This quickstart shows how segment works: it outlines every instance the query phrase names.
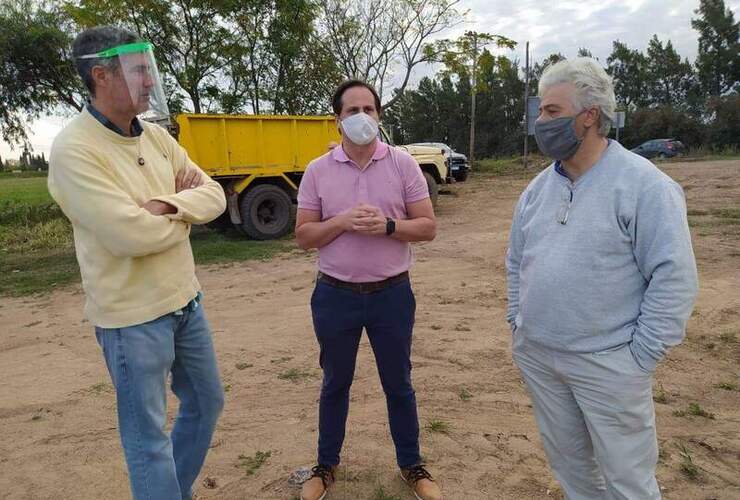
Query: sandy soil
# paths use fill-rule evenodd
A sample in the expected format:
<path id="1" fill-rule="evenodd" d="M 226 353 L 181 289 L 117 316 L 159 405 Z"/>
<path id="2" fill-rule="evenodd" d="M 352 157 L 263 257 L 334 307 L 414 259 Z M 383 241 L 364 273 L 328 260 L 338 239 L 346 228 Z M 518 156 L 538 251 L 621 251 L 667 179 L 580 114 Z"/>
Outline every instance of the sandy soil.
<path id="1" fill-rule="evenodd" d="M 506 293 L 503 262 L 512 209 L 528 178 L 474 176 L 466 183 L 453 186 L 452 194 L 440 197 L 438 239 L 416 247 L 417 261 L 412 273 L 418 306 L 413 355 L 415 384 L 422 423 L 422 452 L 450 499 L 513 499 L 562 498 L 546 464 L 526 391 L 510 358 L 510 334 L 504 319 Z M 298 491 L 287 482 L 292 470 L 311 464 L 315 451 L 320 370 L 308 305 L 314 274 L 314 256 L 295 249 L 270 261 L 201 268 L 197 271 L 206 291 L 205 307 L 212 324 L 222 375 L 228 390 L 226 407 L 197 487 L 198 498 L 229 499 L 293 499 Z M 42 297 L 0 300 L 0 497 L 12 499 L 129 499 L 125 467 L 116 427 L 114 394 L 90 324 L 81 319 L 82 294 L 78 286 Z M 702 214 L 714 209 L 740 207 L 740 161 L 666 164 L 665 170 L 685 187 L 694 225 L 692 229 L 701 278 L 701 292 L 684 344 L 673 350 L 657 371 L 655 389 L 661 453 L 658 476 L 666 499 L 740 499 L 740 391 L 716 388 L 721 383 L 740 385 L 740 227 Z M 383 396 L 369 345 L 363 337 L 354 386 L 342 467 L 330 499 L 412 499 L 396 473 Z M 263 465 L 250 475 L 239 456 L 254 456 L 258 451 L 271 453 Z M 676 416 L 673 411 L 686 409 L 695 402 L 715 417 Z M 687 460 L 682 445 L 697 468 L 698 477 L 692 480 L 680 469 Z M 435 419 L 449 424 L 448 433 L 434 432 L 425 427 Z M 278 378 L 293 370 L 298 380 Z M 466 401 L 459 396 L 464 390 L 472 396 Z M 171 399 L 170 414 L 177 408 Z"/>

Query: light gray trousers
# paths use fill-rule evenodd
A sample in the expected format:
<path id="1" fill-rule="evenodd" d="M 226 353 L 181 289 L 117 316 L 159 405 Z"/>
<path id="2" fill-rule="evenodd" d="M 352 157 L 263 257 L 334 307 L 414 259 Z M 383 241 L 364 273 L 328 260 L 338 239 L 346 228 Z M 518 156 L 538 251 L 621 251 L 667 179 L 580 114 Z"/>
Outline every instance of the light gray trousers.
<path id="1" fill-rule="evenodd" d="M 661 498 L 655 475 L 658 453 L 652 392 L 652 374 L 645 372 L 634 361 L 628 344 L 603 352 L 582 354 L 558 352 L 537 345 L 527 340 L 522 333 L 515 331 L 512 344 L 513 357 L 522 374 L 532 400 L 534 412 L 551 469 L 561 486 L 567 500 L 652 500 Z"/>

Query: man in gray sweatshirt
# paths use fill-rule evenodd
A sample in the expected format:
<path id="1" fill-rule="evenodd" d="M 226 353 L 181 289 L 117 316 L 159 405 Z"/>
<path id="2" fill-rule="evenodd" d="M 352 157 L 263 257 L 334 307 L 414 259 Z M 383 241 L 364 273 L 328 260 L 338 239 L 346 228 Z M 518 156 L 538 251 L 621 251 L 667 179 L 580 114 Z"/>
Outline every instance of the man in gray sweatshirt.
<path id="1" fill-rule="evenodd" d="M 540 115 L 536 123 L 536 138 L 541 151 L 557 160 L 532 181 L 521 196 L 515 210 L 506 260 L 509 298 L 507 317 L 513 332 L 512 352 L 527 386 L 549 463 L 568 500 L 619 499 L 658 499 L 661 495 L 654 475 L 658 454 L 652 393 L 652 373 L 669 348 L 681 343 L 697 291 L 697 273 L 687 221 L 685 201 L 681 187 L 647 160 L 606 138 L 614 116 L 615 101 L 612 80 L 593 59 L 577 58 L 556 63 L 543 74 L 539 83 Z"/>

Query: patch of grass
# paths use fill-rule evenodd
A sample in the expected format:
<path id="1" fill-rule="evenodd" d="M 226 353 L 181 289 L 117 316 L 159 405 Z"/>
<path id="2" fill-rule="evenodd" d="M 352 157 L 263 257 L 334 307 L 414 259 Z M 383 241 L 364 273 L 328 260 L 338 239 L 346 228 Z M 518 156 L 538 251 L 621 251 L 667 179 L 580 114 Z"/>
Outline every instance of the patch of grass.
<path id="1" fill-rule="evenodd" d="M 101 382 L 91 386 L 88 390 L 91 393 L 98 395 L 105 393 L 110 393 L 114 392 L 114 388 L 110 383 Z"/>
<path id="2" fill-rule="evenodd" d="M 79 281 L 79 270 L 73 249 L 65 249 L 61 251 L 30 252 L 24 253 L 7 253 L 0 250 L 0 295 L 21 296 L 50 291 L 56 287 Z"/>
<path id="3" fill-rule="evenodd" d="M 437 331 L 442 329 L 442 326 L 434 324 L 429 327 L 433 330 Z"/>
<path id="4" fill-rule="evenodd" d="M 382 485 L 380 485 L 372 492 L 371 500 L 401 500 L 401 498 L 397 495 L 392 494 L 386 491 Z"/>
<path id="5" fill-rule="evenodd" d="M 304 379 L 312 377 L 312 373 L 295 368 L 292 368 L 277 375 L 277 378 L 281 380 L 288 380 L 294 383 Z"/>
<path id="6" fill-rule="evenodd" d="M 709 419 L 715 419 L 715 415 L 713 413 L 709 412 L 704 409 L 697 403 L 690 403 L 686 410 L 677 410 L 673 412 L 673 416 L 681 417 L 689 415 L 694 416 L 700 416 Z"/>
<path id="7" fill-rule="evenodd" d="M 226 384 L 223 389 L 224 389 L 224 392 L 227 393 L 231 391 L 232 387 L 232 385 L 230 384 Z"/>
<path id="8" fill-rule="evenodd" d="M 445 421 L 437 419 L 430 419 L 425 427 L 429 432 L 436 433 L 449 434 L 451 427 L 449 423 Z"/>
<path id="9" fill-rule="evenodd" d="M 71 226 L 66 219 L 55 218 L 44 222 L 31 224 L 0 226 L 0 251 L 11 253 L 23 253 L 50 250 L 73 249 L 73 239 Z"/>
<path id="10" fill-rule="evenodd" d="M 235 364 L 235 368 L 238 370 L 243 370 L 249 368 L 253 366 L 253 364 L 244 362 L 239 362 Z"/>
<path id="11" fill-rule="evenodd" d="M 4 201 L 17 202 L 29 204 L 51 203 L 52 199 L 47 188 L 47 180 L 45 175 L 37 176 L 3 175 L 0 179 L 0 199 Z"/>
<path id="12" fill-rule="evenodd" d="M 284 363 L 293 359 L 292 357 L 281 357 L 279 358 L 273 359 L 269 362 L 276 364 Z"/>
<path id="13" fill-rule="evenodd" d="M 10 226 L 13 225 L 30 225 L 43 222 L 47 222 L 53 219 L 64 218 L 62 211 L 54 202 L 48 201 L 37 203 L 12 199 L 3 199 L 0 205 L 0 225 Z"/>
<path id="14" fill-rule="evenodd" d="M 73 248 L 71 227 L 66 220 L 57 218 L 44 223 L 28 226 L 20 225 L 6 226 L 0 225 L 0 296 L 20 296 L 48 292 L 59 286 L 79 282 L 79 269 Z M 196 263 L 201 264 L 257 259 L 266 260 L 289 247 L 282 241 L 251 241 L 242 236 L 233 239 L 213 231 L 205 230 L 192 236 L 191 240 Z"/>
<path id="15" fill-rule="evenodd" d="M 715 385 L 716 388 L 729 391 L 734 391 L 738 390 L 738 385 L 730 382 L 722 382 Z"/>
<path id="16" fill-rule="evenodd" d="M 209 230 L 201 230 L 191 235 L 191 243 L 196 264 L 200 265 L 249 260 L 268 260 L 279 253 L 290 249 L 285 240 L 259 241 L 249 240 L 244 236 L 235 231 L 231 231 L 223 233 Z"/>
<path id="17" fill-rule="evenodd" d="M 466 388 L 462 388 L 459 392 L 458 394 L 459 398 L 463 401 L 468 401 L 473 398 L 473 394 L 469 392 Z"/>
<path id="18" fill-rule="evenodd" d="M 521 156 L 505 158 L 487 159 L 477 161 L 472 171 L 495 176 L 505 176 L 532 177 L 552 162 L 548 159 L 540 156 L 530 155 L 528 159 L 528 166 L 525 170 L 523 163 L 523 159 Z"/>
<path id="19" fill-rule="evenodd" d="M 665 404 L 669 403 L 670 400 L 668 394 L 664 389 L 662 385 L 659 385 L 654 394 L 653 399 L 656 403 Z"/>
<path id="20" fill-rule="evenodd" d="M 264 464 L 271 455 L 271 451 L 264 452 L 259 450 L 253 456 L 249 456 L 241 454 L 238 458 L 239 460 L 237 467 L 244 468 L 246 475 L 251 476 Z"/>
<path id="21" fill-rule="evenodd" d="M 689 449 L 683 444 L 678 444 L 679 454 L 681 458 L 680 471 L 685 475 L 692 481 L 696 481 L 699 479 L 701 472 L 699 468 L 693 461 L 693 459 Z"/>

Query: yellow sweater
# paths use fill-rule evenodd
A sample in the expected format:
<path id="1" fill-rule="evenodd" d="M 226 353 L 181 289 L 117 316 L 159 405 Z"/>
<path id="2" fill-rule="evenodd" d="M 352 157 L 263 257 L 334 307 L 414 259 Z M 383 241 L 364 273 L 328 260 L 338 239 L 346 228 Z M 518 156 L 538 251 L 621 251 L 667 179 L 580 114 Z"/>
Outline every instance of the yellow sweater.
<path id="1" fill-rule="evenodd" d="M 210 179 L 200 187 L 175 193 L 175 175 L 184 166 L 196 167 L 185 151 L 162 127 L 142 121 L 143 133 L 138 137 L 124 137 L 108 129 L 85 109 L 55 138 L 50 155 L 48 185 L 50 193 L 72 223 L 77 258 L 86 295 L 85 315 L 96 327 L 119 328 L 149 321 L 183 307 L 195 297 L 200 288 L 194 272 L 194 263 L 189 238 L 191 224 L 202 224 L 215 218 L 224 211 L 226 204 L 222 186 Z M 140 206 L 152 199 L 168 202 L 179 210 L 176 214 L 154 216 Z M 145 159 L 145 166 L 138 165 L 139 155 Z"/>

